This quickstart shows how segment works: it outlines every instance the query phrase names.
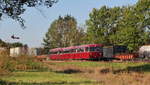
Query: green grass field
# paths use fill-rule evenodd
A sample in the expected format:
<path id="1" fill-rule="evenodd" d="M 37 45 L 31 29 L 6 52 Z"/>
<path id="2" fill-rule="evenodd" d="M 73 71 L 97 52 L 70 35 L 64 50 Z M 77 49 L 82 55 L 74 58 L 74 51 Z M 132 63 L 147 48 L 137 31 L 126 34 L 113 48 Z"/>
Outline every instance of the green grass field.
<path id="1" fill-rule="evenodd" d="M 75 65 L 81 67 L 108 67 L 121 68 L 125 68 L 129 66 L 138 66 L 148 64 L 150 63 L 139 62 L 141 63 L 126 62 L 117 62 L 119 63 L 111 62 L 89 62 L 87 61 L 83 62 L 85 61 L 81 62 L 75 61 L 77 62 L 67 62 L 53 63 L 49 63 L 51 64 L 60 65 L 64 66 L 62 65 Z"/>
<path id="2" fill-rule="evenodd" d="M 150 75 L 150 63 L 137 63 L 125 62 L 121 63 L 103 62 L 90 62 L 84 61 L 86 62 L 76 61 L 67 62 L 69 61 L 65 62 L 52 62 L 46 63 L 44 64 L 49 65 L 50 71 L 40 72 L 18 72 L 14 72 L 9 76 L 5 76 L 1 77 L 0 85 L 110 85 L 111 82 L 111 85 L 149 85 Z M 114 72 L 118 72 L 119 73 L 114 73 Z M 113 71 L 112 69 L 113 67 Z"/>
<path id="3" fill-rule="evenodd" d="M 94 80 L 91 80 L 84 78 L 77 77 L 73 75 L 65 74 L 61 73 L 49 72 L 14 72 L 14 75 L 12 76 L 3 77 L 2 80 L 5 81 L 13 83 L 16 83 L 21 84 L 19 83 L 26 84 L 41 84 L 46 85 L 44 84 L 49 85 L 57 85 L 61 84 L 63 85 L 78 84 L 91 84 L 93 85 Z"/>
<path id="4" fill-rule="evenodd" d="M 53 62 L 49 63 L 50 65 L 61 66 L 68 66 L 69 65 L 79 67 L 94 68 L 98 67 L 109 68 L 119 69 L 130 70 L 136 70 L 144 72 L 150 72 L 150 63 L 146 62 L 96 62 L 84 61 L 80 62 L 76 61 L 72 62 L 66 61 L 68 62 Z"/>

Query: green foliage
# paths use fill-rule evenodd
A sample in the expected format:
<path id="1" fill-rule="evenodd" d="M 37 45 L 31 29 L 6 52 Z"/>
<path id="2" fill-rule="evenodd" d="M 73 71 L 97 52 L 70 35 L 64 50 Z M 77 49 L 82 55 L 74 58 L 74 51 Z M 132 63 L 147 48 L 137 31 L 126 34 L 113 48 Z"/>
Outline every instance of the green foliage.
<path id="1" fill-rule="evenodd" d="M 53 21 L 53 22 L 50 27 L 48 31 L 45 36 L 44 41 L 43 39 L 45 48 L 50 48 L 65 47 L 70 46 L 77 45 L 81 44 L 83 40 L 82 40 L 84 36 L 84 32 L 80 27 L 80 30 L 77 26 L 77 23 L 74 17 L 68 15 L 64 17 L 62 17 L 60 16 L 57 20 Z"/>
<path id="2" fill-rule="evenodd" d="M 15 47 L 23 47 L 23 44 L 19 42 L 14 42 L 16 43 L 8 43 L 8 46 L 12 48 Z"/>
<path id="3" fill-rule="evenodd" d="M 149 8 L 150 10 L 150 0 L 139 0 L 139 1 L 136 5 L 132 6 L 125 7 L 119 7 L 109 8 L 105 6 L 101 7 L 100 9 L 96 9 L 94 8 L 92 12 L 89 15 L 90 19 L 88 20 L 87 21 L 87 38 L 90 44 L 91 43 L 101 43 L 107 45 L 124 45 L 128 47 L 130 51 L 137 50 L 138 47 L 144 44 L 149 44 L 150 38 L 149 34 L 150 34 L 150 13 Z"/>
<path id="4" fill-rule="evenodd" d="M 0 3 L 0 20 L 4 14 L 5 15 L 19 22 L 22 27 L 24 27 L 24 20 L 19 16 L 22 14 L 26 11 L 26 7 L 37 7 L 42 5 L 43 6 L 50 7 L 59 0 L 1 0 Z"/>
<path id="5" fill-rule="evenodd" d="M 6 54 L 1 54 L 0 57 L 0 75 L 4 75 L 9 73 L 11 73 L 9 72 L 14 70 L 14 67 L 15 61 L 11 60 L 9 56 Z"/>
<path id="6" fill-rule="evenodd" d="M 105 7 L 107 6 L 103 6 L 103 7 L 99 9 L 95 9 L 95 7 L 91 13 L 90 13 L 89 17 L 90 15 L 90 19 L 87 22 L 87 28 L 88 26 L 87 31 L 88 39 L 90 42 L 91 43 L 97 43 L 110 44 L 109 41 L 109 39 L 108 39 L 110 35 L 111 34 L 113 33 L 114 34 L 117 29 L 117 24 L 120 17 L 120 14 L 121 10 L 119 7 L 111 8 L 113 9 L 109 8 Z"/>
<path id="7" fill-rule="evenodd" d="M 5 42 L 4 41 L 0 39 L 0 47 L 6 47 L 7 46 Z"/>
<path id="8" fill-rule="evenodd" d="M 138 50 L 138 47 L 143 44 L 144 44 L 144 42 L 147 37 L 147 35 L 143 33 L 139 30 L 135 28 L 129 27 L 128 28 L 124 28 L 117 31 L 116 34 L 117 35 L 112 35 L 110 36 L 110 40 L 113 40 L 110 42 L 113 42 L 113 44 L 118 45 L 124 45 L 129 47 L 127 48 L 131 51 L 136 50 Z"/>
<path id="9" fill-rule="evenodd" d="M 0 39 L 0 47 L 12 48 L 17 47 L 22 47 L 24 45 L 20 42 L 10 43 L 4 41 Z"/>
<path id="10" fill-rule="evenodd" d="M 16 60 L 17 62 L 15 66 L 15 70 L 13 71 L 48 71 L 51 69 L 48 69 L 48 67 L 42 63 L 36 60 L 34 57 L 25 55 L 23 56 L 21 56 L 17 58 L 15 58 L 15 62 Z"/>
<path id="11" fill-rule="evenodd" d="M 139 84 L 149 85 L 149 80 L 150 64 L 145 62 L 137 62 L 139 63 L 131 62 L 121 62 L 117 63 L 113 62 L 80 62 L 76 61 L 78 62 L 53 62 L 47 63 L 51 65 L 49 66 L 55 67 L 53 68 L 54 70 L 58 69 L 61 71 L 62 68 L 63 72 L 65 69 L 69 69 L 80 70 L 83 72 L 79 73 L 75 73 L 68 74 L 61 72 L 55 71 L 45 72 L 13 72 L 13 75 L 11 76 L 5 76 L 1 77 L 0 84 L 5 85 L 97 85 L 102 84 L 106 85 L 110 85 L 110 82 L 114 84 L 112 85 L 123 85 L 127 84 L 127 85 L 132 82 L 134 84 L 136 84 L 138 79 L 140 78 L 141 79 L 138 84 L 141 85 Z M 116 83 L 117 79 L 118 81 L 120 78 L 121 80 Z M 105 81 L 101 82 L 104 78 Z M 127 80 L 126 81 L 126 82 L 123 81 Z M 146 82 L 148 83 L 145 83 Z"/>
<path id="12" fill-rule="evenodd" d="M 45 65 L 42 63 L 38 61 L 31 56 L 28 56 L 26 55 L 15 58 L 13 58 L 6 54 L 2 55 L 0 55 L 0 75 L 8 75 L 9 72 L 11 75 L 11 72 L 20 71 L 33 71 L 37 72 L 36 71 L 40 72 L 45 71 L 49 71 L 52 69 L 49 69 L 47 65 Z"/>

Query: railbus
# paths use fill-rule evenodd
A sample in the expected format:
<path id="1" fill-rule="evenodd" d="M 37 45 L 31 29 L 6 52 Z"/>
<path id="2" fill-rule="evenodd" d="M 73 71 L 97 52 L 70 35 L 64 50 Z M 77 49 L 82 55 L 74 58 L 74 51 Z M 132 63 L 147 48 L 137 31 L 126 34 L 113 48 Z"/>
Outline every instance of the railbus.
<path id="1" fill-rule="evenodd" d="M 133 59 L 137 57 L 135 54 L 131 54 L 127 52 L 127 48 L 128 47 L 119 45 L 111 46 L 105 46 L 101 44 L 90 44 L 86 45 L 74 46 L 63 48 L 59 48 L 51 49 L 50 52 L 49 58 L 52 60 L 70 60 L 68 59 L 77 60 L 112 60 L 116 59 L 119 60 L 117 59 L 122 60 L 129 60 Z"/>
<path id="2" fill-rule="evenodd" d="M 48 57 L 52 60 L 66 60 L 71 59 L 76 60 L 74 59 L 79 60 L 79 59 L 82 60 L 80 59 L 86 60 L 90 60 L 88 59 L 92 60 L 99 59 L 103 57 L 103 45 L 101 44 L 89 44 L 87 45 L 74 46 L 63 48 L 59 48 L 51 49 L 50 52 L 50 57 Z"/>

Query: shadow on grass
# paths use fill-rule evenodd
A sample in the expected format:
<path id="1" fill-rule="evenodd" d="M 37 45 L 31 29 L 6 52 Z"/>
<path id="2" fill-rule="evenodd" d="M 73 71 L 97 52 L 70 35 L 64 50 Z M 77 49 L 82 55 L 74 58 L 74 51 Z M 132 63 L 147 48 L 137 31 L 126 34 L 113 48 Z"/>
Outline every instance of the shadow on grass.
<path id="1" fill-rule="evenodd" d="M 106 68 L 99 71 L 101 72 L 99 73 L 106 74 L 108 73 L 111 72 L 109 68 Z"/>
<path id="2" fill-rule="evenodd" d="M 138 73 L 145 72 L 150 72 L 150 63 L 148 64 L 146 64 L 138 66 L 134 66 L 132 67 L 130 66 L 125 69 L 120 69 L 122 70 L 118 69 L 120 70 L 115 70 L 114 73 L 127 72 L 140 72 Z"/>
<path id="3" fill-rule="evenodd" d="M 46 82 L 40 83 L 36 83 L 32 82 L 34 83 L 20 82 L 8 82 L 1 80 L 0 81 L 0 85 L 74 85 L 87 84 L 91 84 L 92 85 L 98 83 L 98 82 L 87 81 L 79 82 L 66 82 L 64 81 L 60 82 L 62 81 L 58 82 Z"/>
<path id="4" fill-rule="evenodd" d="M 60 73 L 69 74 L 79 73 L 83 72 L 77 69 L 66 69 L 62 71 L 55 71 L 56 73 Z"/>

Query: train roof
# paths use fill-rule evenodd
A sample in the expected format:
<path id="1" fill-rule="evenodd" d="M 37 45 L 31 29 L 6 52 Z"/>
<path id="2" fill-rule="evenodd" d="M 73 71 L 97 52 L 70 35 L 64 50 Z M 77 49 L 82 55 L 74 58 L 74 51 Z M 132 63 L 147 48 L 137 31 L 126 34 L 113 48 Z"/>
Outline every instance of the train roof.
<path id="1" fill-rule="evenodd" d="M 82 48 L 87 47 L 95 47 L 100 46 L 100 47 L 104 45 L 101 44 L 88 44 L 86 45 L 74 46 L 67 47 L 63 48 L 59 48 L 51 49 L 50 52 L 62 51 L 72 49 Z"/>
<path id="2" fill-rule="evenodd" d="M 53 48 L 55 49 L 50 49 L 50 52 L 62 51 L 62 48 Z"/>
<path id="3" fill-rule="evenodd" d="M 74 46 L 67 47 L 65 48 L 61 48 L 64 50 L 74 49 L 87 47 L 95 47 L 100 46 L 100 47 L 104 45 L 100 44 L 88 44 L 86 45 Z"/>
<path id="4" fill-rule="evenodd" d="M 100 47 L 104 45 L 101 44 L 86 44 L 88 45 L 83 45 L 77 46 L 78 48 L 87 47 L 95 47 L 100 46 Z"/>
<path id="5" fill-rule="evenodd" d="M 61 48 L 64 50 L 75 49 L 78 47 L 76 46 L 69 46 L 71 47 Z"/>

